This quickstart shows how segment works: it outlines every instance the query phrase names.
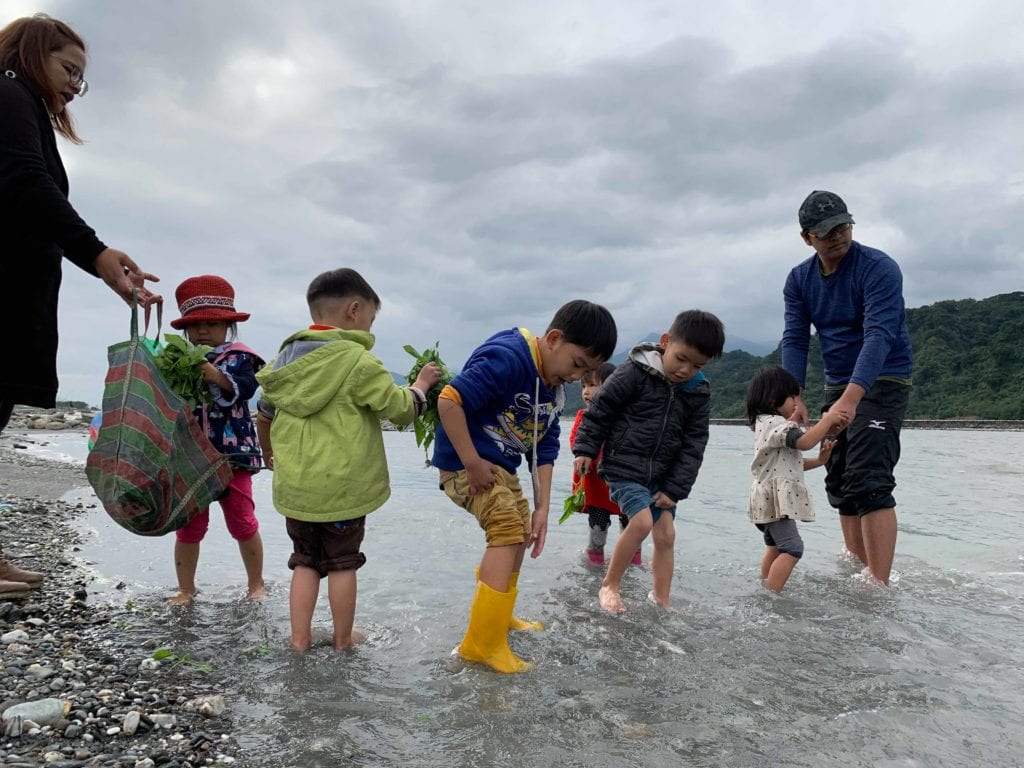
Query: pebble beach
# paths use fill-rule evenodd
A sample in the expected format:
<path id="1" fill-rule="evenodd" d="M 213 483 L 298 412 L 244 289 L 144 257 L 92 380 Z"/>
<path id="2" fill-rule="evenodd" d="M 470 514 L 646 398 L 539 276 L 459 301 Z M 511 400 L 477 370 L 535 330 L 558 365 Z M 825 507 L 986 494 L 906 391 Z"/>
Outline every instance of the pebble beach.
<path id="1" fill-rule="evenodd" d="M 215 668 L 179 657 L 161 644 L 165 614 L 157 609 L 138 610 L 128 601 L 93 594 L 94 575 L 79 555 L 81 538 L 72 523 L 86 507 L 59 500 L 70 490 L 87 484 L 82 467 L 32 456 L 27 449 L 44 434 L 26 429 L 26 415 L 17 415 L 0 439 L 0 542 L 6 555 L 19 566 L 47 574 L 44 584 L 24 598 L 0 602 L 0 766 L 52 766 L 56 768 L 109 766 L 189 768 L 246 764 L 232 735 L 231 698 Z"/>

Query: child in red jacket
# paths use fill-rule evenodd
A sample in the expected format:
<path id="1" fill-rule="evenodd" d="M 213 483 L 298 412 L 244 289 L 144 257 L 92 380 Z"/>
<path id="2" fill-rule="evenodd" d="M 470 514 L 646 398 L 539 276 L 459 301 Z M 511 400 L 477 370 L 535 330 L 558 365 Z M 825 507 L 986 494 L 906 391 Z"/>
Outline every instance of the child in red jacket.
<path id="1" fill-rule="evenodd" d="M 598 462 L 594 462 L 586 475 L 581 479 L 574 472 L 573 479 L 573 492 L 577 491 L 582 483 L 584 488 L 585 502 L 580 514 L 588 514 L 589 532 L 589 540 L 584 552 L 587 561 L 591 566 L 602 567 L 605 563 L 604 550 L 612 515 L 618 516 L 621 530 L 624 530 L 628 524 L 628 517 L 621 513 L 617 505 L 610 499 L 608 485 L 597 475 L 597 466 Z M 596 369 L 588 372 L 581 378 L 582 392 L 585 407 L 578 411 L 569 439 L 571 449 L 575 441 L 576 434 L 587 405 L 603 384 L 615 369 L 612 363 L 604 363 Z M 638 566 L 643 565 L 641 551 L 638 547 L 631 561 L 632 565 Z"/>

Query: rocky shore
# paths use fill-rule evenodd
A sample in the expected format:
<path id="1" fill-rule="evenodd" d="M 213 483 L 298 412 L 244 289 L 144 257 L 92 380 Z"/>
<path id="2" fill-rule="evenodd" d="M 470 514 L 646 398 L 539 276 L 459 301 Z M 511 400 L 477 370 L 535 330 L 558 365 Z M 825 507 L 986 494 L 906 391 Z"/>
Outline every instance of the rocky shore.
<path id="1" fill-rule="evenodd" d="M 36 436 L 25 431 L 27 415 L 0 436 L 0 543 L 9 559 L 22 567 L 46 573 L 46 582 L 25 598 L 0 603 L 0 766 L 71 768 L 91 766 L 195 768 L 199 766 L 245 765 L 232 732 L 230 697 L 216 671 L 160 647 L 162 612 L 133 610 L 129 602 L 116 606 L 89 593 L 94 576 L 76 557 L 80 540 L 71 523 L 83 508 L 57 500 L 69 490 L 85 484 L 82 467 L 39 459 L 22 450 Z M 69 426 L 84 428 L 89 418 Z"/>

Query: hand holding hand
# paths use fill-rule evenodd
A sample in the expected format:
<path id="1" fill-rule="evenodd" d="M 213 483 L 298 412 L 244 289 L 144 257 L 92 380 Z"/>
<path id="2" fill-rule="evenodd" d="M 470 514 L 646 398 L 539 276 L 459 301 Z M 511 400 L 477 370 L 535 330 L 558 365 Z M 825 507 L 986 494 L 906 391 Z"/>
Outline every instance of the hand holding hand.
<path id="1" fill-rule="evenodd" d="M 422 367 L 415 381 L 412 386 L 418 389 L 425 394 L 429 392 L 440 381 L 441 375 L 440 367 L 434 362 L 430 362 Z"/>
<path id="2" fill-rule="evenodd" d="M 142 270 L 126 253 L 112 248 L 107 248 L 94 259 L 94 268 L 102 280 L 128 303 L 131 303 L 133 288 L 137 291 L 139 303 L 144 308 L 156 303 L 162 302 L 162 297 L 149 291 L 145 286 L 145 281 L 157 282 L 160 278 Z"/>
<path id="3" fill-rule="evenodd" d="M 835 446 L 836 440 L 827 436 L 820 444 L 819 448 L 818 461 L 823 465 L 827 462 Z"/>

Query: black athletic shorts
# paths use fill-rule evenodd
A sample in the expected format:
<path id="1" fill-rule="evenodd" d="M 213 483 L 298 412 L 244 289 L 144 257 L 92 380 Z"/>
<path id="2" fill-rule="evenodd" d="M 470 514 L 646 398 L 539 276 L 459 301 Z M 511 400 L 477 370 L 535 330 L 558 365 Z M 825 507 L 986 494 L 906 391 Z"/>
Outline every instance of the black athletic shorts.
<path id="1" fill-rule="evenodd" d="M 842 515 L 863 515 L 875 510 L 895 507 L 896 501 L 892 493 L 895 487 L 894 469 L 900 457 L 900 433 L 909 400 L 910 385 L 889 381 L 877 381 L 859 403 L 853 421 L 839 436 L 828 463 L 825 484 L 829 502 Z M 841 390 L 826 390 L 822 411 L 826 411 L 843 395 Z"/>

